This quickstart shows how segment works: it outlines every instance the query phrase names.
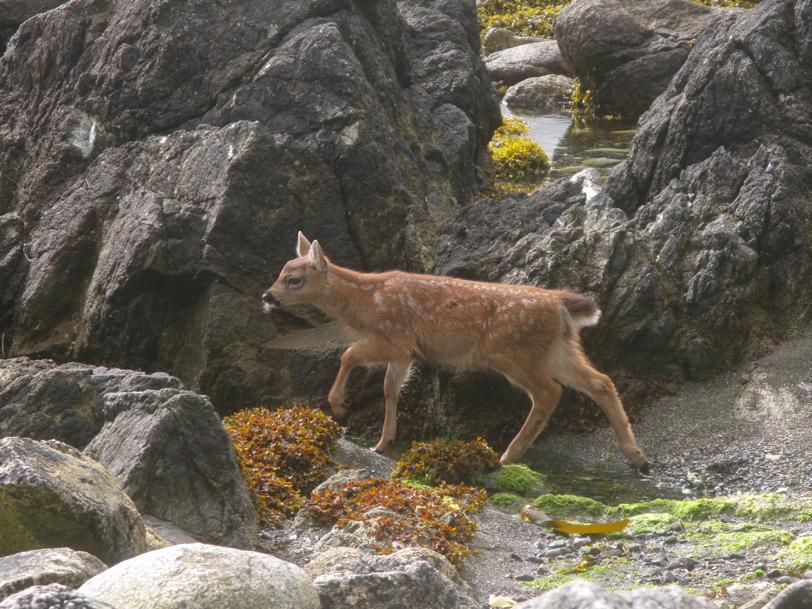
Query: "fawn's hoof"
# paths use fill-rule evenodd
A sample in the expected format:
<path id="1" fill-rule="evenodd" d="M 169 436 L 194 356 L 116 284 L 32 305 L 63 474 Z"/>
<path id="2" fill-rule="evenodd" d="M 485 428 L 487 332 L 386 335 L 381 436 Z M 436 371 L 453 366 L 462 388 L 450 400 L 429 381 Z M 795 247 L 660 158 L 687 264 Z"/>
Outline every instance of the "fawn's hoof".
<path id="1" fill-rule="evenodd" d="M 649 462 L 646 461 L 638 468 L 641 473 L 647 476 L 650 475 L 650 466 Z"/>

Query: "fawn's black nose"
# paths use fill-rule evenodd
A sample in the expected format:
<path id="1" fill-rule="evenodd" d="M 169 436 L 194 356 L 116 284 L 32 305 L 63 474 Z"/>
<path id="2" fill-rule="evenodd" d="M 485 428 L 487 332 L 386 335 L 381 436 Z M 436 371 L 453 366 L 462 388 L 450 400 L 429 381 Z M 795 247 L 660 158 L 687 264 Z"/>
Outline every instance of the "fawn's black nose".
<path id="1" fill-rule="evenodd" d="M 270 292 L 266 292 L 262 294 L 262 299 L 265 303 L 270 304 L 277 304 L 277 300 Z"/>

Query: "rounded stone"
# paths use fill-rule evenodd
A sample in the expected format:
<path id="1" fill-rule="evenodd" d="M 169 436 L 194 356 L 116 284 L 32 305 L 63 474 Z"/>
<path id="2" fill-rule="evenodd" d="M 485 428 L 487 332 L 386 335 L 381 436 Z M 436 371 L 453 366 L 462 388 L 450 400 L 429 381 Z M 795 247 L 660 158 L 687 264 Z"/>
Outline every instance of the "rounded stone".
<path id="1" fill-rule="evenodd" d="M 118 609 L 176 609 L 182 607 L 194 607 L 198 609 L 225 609 L 231 607 L 273 607 L 277 609 L 319 609 L 321 604 L 315 587 L 305 572 L 298 567 L 266 554 L 203 544 L 183 544 L 149 552 L 121 563 L 88 580 L 79 590 L 83 594 L 110 603 Z"/>

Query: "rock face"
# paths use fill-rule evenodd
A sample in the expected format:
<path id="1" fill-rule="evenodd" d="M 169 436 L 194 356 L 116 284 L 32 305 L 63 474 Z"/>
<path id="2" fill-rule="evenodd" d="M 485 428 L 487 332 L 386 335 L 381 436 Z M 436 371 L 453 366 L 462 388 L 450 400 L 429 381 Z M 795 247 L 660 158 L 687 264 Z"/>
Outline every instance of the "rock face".
<path id="1" fill-rule="evenodd" d="M 37 14 L 51 9 L 63 4 L 66 0 L 5 0 L 0 7 L 0 56 L 5 50 L 7 42 L 19 26 L 24 21 Z"/>
<path id="2" fill-rule="evenodd" d="M 463 0 L 358 3 L 324 0 L 313 3 L 249 1 L 226 7 L 212 0 L 191 4 L 174 0 L 157 8 L 152 2 L 78 0 L 27 20 L 12 39 L 0 66 L 0 332 L 4 332 L 6 353 L 100 362 L 176 374 L 191 388 L 209 394 L 223 413 L 259 403 L 274 391 L 270 371 L 261 360 L 259 347 L 277 334 L 271 320 L 261 315 L 259 297 L 289 257 L 290 241 L 300 228 L 312 238 L 328 239 L 336 262 L 357 267 L 430 268 L 439 224 L 476 192 L 476 166 L 499 119 L 498 104 L 479 56 L 478 30 L 473 6 Z"/>
<path id="3" fill-rule="evenodd" d="M 162 373 L 148 374 L 72 363 L 58 366 L 52 362 L 18 359 L 0 360 L 0 436 L 19 435 L 40 439 L 56 439 L 80 448 L 103 465 L 133 501 L 140 512 L 179 527 L 200 540 L 237 547 L 252 548 L 257 532 L 255 512 L 239 470 L 232 442 L 207 398 L 185 390 L 178 379 Z"/>
<path id="4" fill-rule="evenodd" d="M 136 555 L 146 550 L 145 525 L 134 505 L 105 470 L 94 461 L 68 446 L 56 441 L 39 442 L 25 438 L 5 438 L 0 441 L 0 510 L 4 515 L 0 532 L 0 555 L 6 555 L 37 548 L 70 546 L 74 550 L 88 552 L 109 565 Z"/>
<path id="5" fill-rule="evenodd" d="M 266 554 L 199 544 L 188 544 L 152 551 L 117 565 L 91 579 L 78 589 L 79 593 L 107 602 L 119 609 L 166 609 L 180 607 L 196 607 L 202 609 L 220 609 L 226 607 L 277 607 L 281 609 L 319 609 L 320 603 L 315 587 L 303 570 L 293 565 Z"/>
<path id="6" fill-rule="evenodd" d="M 46 585 L 54 583 L 76 588 L 92 577 L 104 570 L 108 567 L 93 555 L 63 547 L 27 551 L 0 558 L 0 600 L 33 585 Z"/>
<path id="7" fill-rule="evenodd" d="M 812 3 L 802 0 L 773 0 L 746 12 L 719 19 L 709 28 L 667 90 L 641 120 L 629 157 L 611 172 L 605 190 L 627 213 L 634 213 L 635 223 L 648 243 L 649 259 L 658 266 L 662 289 L 675 320 L 694 320 L 681 342 L 693 368 L 714 370 L 737 361 L 760 332 L 776 339 L 810 321 L 812 222 L 808 195 L 812 182 L 809 173 L 810 146 L 804 125 L 812 119 L 809 47 L 812 39 L 807 23 L 812 21 Z"/>
<path id="8" fill-rule="evenodd" d="M 655 98 L 665 90 L 673 76 L 684 63 L 703 28 L 719 14 L 721 9 L 714 9 L 685 0 L 578 0 L 565 7 L 556 17 L 555 34 L 564 57 L 586 89 L 594 92 L 598 112 L 605 114 L 639 115 L 649 107 Z"/>
<path id="9" fill-rule="evenodd" d="M 456 220 L 447 224 L 435 271 L 458 276 L 555 288 L 566 287 L 595 296 L 604 313 L 598 328 L 583 331 L 588 353 L 602 366 L 660 378 L 708 378 L 768 349 L 776 339 L 809 323 L 812 286 L 809 160 L 812 156 L 804 126 L 810 122 L 812 90 L 807 49 L 812 47 L 807 21 L 812 21 L 812 2 L 775 0 L 746 12 L 732 13 L 713 22 L 666 91 L 642 118 L 628 158 L 612 171 L 601 194 L 581 192 L 581 187 L 565 180 L 550 183 L 528 196 L 514 196 L 497 203 L 485 199 L 463 210 Z"/>

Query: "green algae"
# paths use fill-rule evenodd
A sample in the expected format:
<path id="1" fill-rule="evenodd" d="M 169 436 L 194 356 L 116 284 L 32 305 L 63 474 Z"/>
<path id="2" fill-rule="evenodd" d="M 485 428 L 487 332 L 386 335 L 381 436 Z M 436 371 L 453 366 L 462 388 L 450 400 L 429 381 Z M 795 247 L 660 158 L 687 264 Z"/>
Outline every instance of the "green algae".
<path id="1" fill-rule="evenodd" d="M 552 517 L 564 519 L 578 516 L 597 517 L 602 517 L 607 507 L 601 503 L 589 498 L 572 495 L 559 495 L 547 494 L 539 497 L 532 502 L 533 507 L 540 509 Z"/>
<path id="2" fill-rule="evenodd" d="M 778 552 L 775 556 L 776 559 L 798 569 L 805 569 L 812 568 L 812 537 L 799 537 L 790 542 L 787 548 Z"/>
<path id="3" fill-rule="evenodd" d="M 486 488 L 492 488 L 497 492 L 507 493 L 525 497 L 533 497 L 549 493 L 550 489 L 546 485 L 541 474 L 524 465 L 518 464 L 504 466 L 504 467 L 488 475 L 486 479 Z"/>

